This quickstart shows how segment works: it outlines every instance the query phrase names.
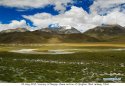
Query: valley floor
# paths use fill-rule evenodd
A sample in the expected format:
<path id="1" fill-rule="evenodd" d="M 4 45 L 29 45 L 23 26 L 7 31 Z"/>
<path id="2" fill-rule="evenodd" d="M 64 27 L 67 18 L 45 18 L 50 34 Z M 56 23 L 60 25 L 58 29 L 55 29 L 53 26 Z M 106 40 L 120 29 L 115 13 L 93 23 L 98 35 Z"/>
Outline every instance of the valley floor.
<path id="1" fill-rule="evenodd" d="M 82 44 L 82 43 L 79 44 L 75 43 L 69 44 L 65 43 L 63 44 L 0 44 L 0 82 L 51 82 L 125 82 L 125 44 L 105 43 L 86 43 Z M 9 52 L 11 51 L 31 52 L 31 53 Z M 116 80 L 104 80 L 107 78 L 116 78 Z M 33 53 L 32 54 L 32 49 L 35 52 L 39 52 L 37 53 Z M 65 52 L 75 52 L 73 53 L 63 53 Z M 40 54 L 40 53 L 44 53 L 45 54 Z"/>

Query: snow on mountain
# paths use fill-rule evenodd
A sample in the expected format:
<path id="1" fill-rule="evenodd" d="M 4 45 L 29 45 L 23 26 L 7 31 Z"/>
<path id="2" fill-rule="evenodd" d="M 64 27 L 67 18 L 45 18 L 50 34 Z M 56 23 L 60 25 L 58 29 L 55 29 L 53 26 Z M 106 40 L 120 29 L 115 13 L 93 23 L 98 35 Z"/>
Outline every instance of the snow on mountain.
<path id="1" fill-rule="evenodd" d="M 41 31 L 48 32 L 60 34 L 71 34 L 82 33 L 76 29 L 75 28 L 70 26 L 71 25 L 61 25 L 55 24 L 51 24 L 51 26 L 50 24 L 48 28 L 43 28 L 39 30 Z"/>

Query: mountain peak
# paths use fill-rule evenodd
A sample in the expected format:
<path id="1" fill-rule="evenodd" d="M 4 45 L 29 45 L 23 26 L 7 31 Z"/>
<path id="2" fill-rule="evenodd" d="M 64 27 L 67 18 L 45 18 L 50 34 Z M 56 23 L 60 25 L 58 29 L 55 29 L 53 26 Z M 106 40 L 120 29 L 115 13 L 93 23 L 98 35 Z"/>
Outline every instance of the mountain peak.
<path id="1" fill-rule="evenodd" d="M 104 24 L 100 26 L 96 26 L 99 27 L 123 27 L 117 24 L 111 24 L 113 25 L 108 24 Z"/>
<path id="2" fill-rule="evenodd" d="M 82 33 L 73 27 L 69 26 L 68 24 L 67 26 L 56 26 L 56 27 L 54 27 L 53 26 L 48 28 L 42 28 L 42 29 L 40 29 L 40 31 L 44 31 L 45 32 L 57 33 L 57 34 L 77 34 L 77 33 Z M 54 25 L 55 26 L 55 25 Z"/>
<path id="3" fill-rule="evenodd" d="M 66 29 L 70 29 L 73 28 L 69 25 L 62 25 L 60 26 Z"/>
<path id="4" fill-rule="evenodd" d="M 112 38 L 116 36 L 120 36 L 125 34 L 125 28 L 119 25 L 115 24 L 116 25 L 104 25 L 98 26 L 85 32 L 85 34 L 91 36 L 91 37 L 95 37 L 99 38 L 104 39 Z"/>

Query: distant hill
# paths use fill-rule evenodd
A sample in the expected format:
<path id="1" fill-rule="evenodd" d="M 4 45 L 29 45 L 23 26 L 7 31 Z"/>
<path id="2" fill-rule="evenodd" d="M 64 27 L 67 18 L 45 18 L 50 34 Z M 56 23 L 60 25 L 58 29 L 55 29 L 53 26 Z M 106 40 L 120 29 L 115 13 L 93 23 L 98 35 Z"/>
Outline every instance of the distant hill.
<path id="1" fill-rule="evenodd" d="M 18 28 L 14 29 L 10 29 L 1 31 L 1 33 L 5 33 L 18 32 L 23 32 L 30 31 L 28 29 L 24 28 Z"/>
<path id="2" fill-rule="evenodd" d="M 0 43 L 5 43 L 9 44 L 10 43 L 15 43 L 13 44 L 18 43 L 24 44 L 31 43 L 75 43 L 90 42 L 95 42 L 99 41 L 99 40 L 93 37 L 90 37 L 83 34 L 54 34 L 49 32 L 39 31 L 35 31 L 31 32 L 22 32 L 18 33 L 20 32 L 5 33 L 0 33 Z"/>
<path id="3" fill-rule="evenodd" d="M 116 41 L 115 40 L 123 41 L 124 40 L 120 40 L 120 37 L 121 39 L 121 37 L 125 39 L 124 36 L 125 38 L 125 28 L 119 25 L 101 25 L 103 26 L 98 26 L 89 30 L 84 33 L 84 34 L 89 36 L 94 37 L 103 41 L 114 41 L 112 40 Z"/>
<path id="4" fill-rule="evenodd" d="M 45 28 L 33 31 L 29 31 L 28 29 L 23 28 L 19 28 L 7 30 L 5 30 L 1 32 L 0 33 L 0 43 L 8 43 L 6 44 L 13 43 L 19 43 L 23 44 L 32 43 L 76 43 L 93 42 L 125 42 L 125 28 L 119 25 L 101 25 L 103 26 L 98 26 L 94 28 L 90 29 L 87 31 L 83 33 L 80 32 L 76 29 L 72 27 L 68 28 L 64 26 L 59 27 L 55 28 Z"/>

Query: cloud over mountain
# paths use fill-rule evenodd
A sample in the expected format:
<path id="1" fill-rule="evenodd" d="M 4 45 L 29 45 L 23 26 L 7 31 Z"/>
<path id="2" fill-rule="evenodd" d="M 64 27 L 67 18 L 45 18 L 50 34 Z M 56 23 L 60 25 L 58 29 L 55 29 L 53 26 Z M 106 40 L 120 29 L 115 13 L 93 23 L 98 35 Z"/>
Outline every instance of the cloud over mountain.
<path id="1" fill-rule="evenodd" d="M 125 16 L 124 16 L 125 14 L 116 10 L 112 11 L 113 12 L 106 14 L 108 15 L 103 16 L 98 14 L 99 13 L 91 12 L 91 14 L 89 14 L 81 8 L 73 6 L 72 6 L 71 10 L 68 11 L 63 14 L 61 14 L 54 16 L 50 14 L 46 13 L 39 13 L 34 15 L 26 16 L 22 16 L 27 19 L 28 19 L 33 22 L 34 26 L 36 26 L 40 28 L 45 27 L 46 27 L 50 24 L 55 23 L 59 23 L 61 25 L 69 25 L 76 28 L 81 31 L 85 31 L 91 28 L 104 24 L 118 24 L 122 26 L 125 26 Z"/>
<path id="2" fill-rule="evenodd" d="M 46 6 L 50 5 L 54 5 L 54 10 L 56 10 L 60 13 L 56 15 L 51 14 L 53 13 L 43 12 L 38 12 L 34 14 L 27 14 L 29 15 L 22 14 L 23 19 L 20 19 L 20 21 L 14 20 L 14 21 L 12 20 L 10 24 L 0 24 L 0 29 L 4 29 L 18 27 L 29 26 L 26 24 L 26 20 L 28 20 L 32 22 L 34 26 L 37 26 L 34 28 L 38 28 L 40 29 L 44 27 L 48 27 L 48 25 L 57 23 L 60 25 L 69 25 L 76 28 L 81 31 L 83 32 L 91 28 L 93 28 L 100 25 L 105 24 L 118 24 L 122 26 L 125 26 L 125 6 L 125 0 L 94 0 L 94 3 L 89 7 L 90 9 L 90 13 L 88 13 L 82 8 L 84 7 L 74 6 L 73 7 L 73 3 L 75 3 L 75 1 L 73 0 L 1 0 L 0 3 L 0 5 L 10 7 L 15 7 L 19 9 L 25 9 L 39 8 L 43 8 Z M 72 4 L 71 8 L 72 9 L 66 10 L 66 7 L 70 4 L 68 3 Z M 31 27 L 33 28 L 32 25 Z"/>
<path id="3" fill-rule="evenodd" d="M 26 28 L 27 26 L 26 21 L 24 20 L 19 21 L 15 20 L 14 20 L 9 24 L 0 24 L 0 29 L 1 27 L 0 31 L 3 30 L 11 29 L 20 28 Z"/>
<path id="4" fill-rule="evenodd" d="M 78 28 L 80 30 L 85 27 L 82 27 L 85 25 L 83 25 L 86 21 L 85 22 L 86 19 L 84 18 L 88 16 L 87 12 L 86 12 L 81 8 L 77 8 L 79 7 L 72 6 L 71 10 L 66 12 L 63 14 L 61 14 L 54 16 L 50 14 L 46 13 L 39 13 L 34 15 L 26 16 L 24 15 L 23 17 L 27 19 L 28 19 L 33 22 L 34 26 L 36 26 L 40 28 L 45 27 L 46 27 L 51 24 L 58 23 L 61 25 L 69 25 L 73 27 Z"/>

